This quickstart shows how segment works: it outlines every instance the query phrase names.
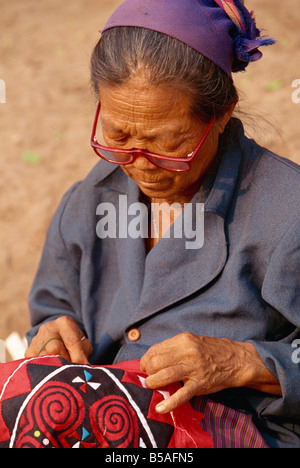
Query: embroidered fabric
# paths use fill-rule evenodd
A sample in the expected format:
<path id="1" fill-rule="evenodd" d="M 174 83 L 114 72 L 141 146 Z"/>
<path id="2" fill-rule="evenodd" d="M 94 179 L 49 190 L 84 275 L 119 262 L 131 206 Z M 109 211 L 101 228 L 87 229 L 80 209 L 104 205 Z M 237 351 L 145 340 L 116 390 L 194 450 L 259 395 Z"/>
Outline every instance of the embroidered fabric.
<path id="1" fill-rule="evenodd" d="M 153 391 L 145 387 L 146 375 L 140 370 L 139 361 L 133 361 L 111 366 L 90 366 L 70 363 L 57 356 L 42 356 L 40 357 L 0 364 L 0 448 L 172 448 L 212 448 L 220 445 L 219 438 L 209 433 L 217 428 L 222 432 L 221 424 L 227 423 L 225 446 L 236 446 L 267 447 L 249 418 L 215 403 L 211 406 L 208 399 L 202 398 L 199 410 L 194 410 L 189 402 L 170 413 L 162 415 L 156 413 L 155 406 L 179 388 L 180 383 Z M 217 426 L 213 427 L 211 421 L 216 421 Z"/>

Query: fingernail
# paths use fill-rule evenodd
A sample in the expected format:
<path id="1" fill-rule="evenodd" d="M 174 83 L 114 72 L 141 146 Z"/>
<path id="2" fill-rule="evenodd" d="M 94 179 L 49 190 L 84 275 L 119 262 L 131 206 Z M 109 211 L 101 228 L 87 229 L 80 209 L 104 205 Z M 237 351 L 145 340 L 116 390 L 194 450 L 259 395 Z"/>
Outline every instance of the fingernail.
<path id="1" fill-rule="evenodd" d="M 162 403 L 159 404 L 155 407 L 157 408 L 155 408 L 158 413 L 162 413 L 166 410 L 166 406 Z"/>

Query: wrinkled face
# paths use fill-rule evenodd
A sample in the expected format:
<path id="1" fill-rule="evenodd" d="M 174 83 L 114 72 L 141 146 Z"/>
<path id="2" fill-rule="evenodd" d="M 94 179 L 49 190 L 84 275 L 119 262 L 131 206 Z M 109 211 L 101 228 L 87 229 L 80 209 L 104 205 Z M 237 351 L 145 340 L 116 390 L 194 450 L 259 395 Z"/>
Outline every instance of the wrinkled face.
<path id="1" fill-rule="evenodd" d="M 191 99 L 181 91 L 172 87 L 162 86 L 155 87 L 147 84 L 142 78 L 137 78 L 129 84 L 116 87 L 100 87 L 101 112 L 99 123 L 102 127 L 103 136 L 108 146 L 125 149 L 138 148 L 163 155 L 175 157 L 185 157 L 194 151 L 208 126 L 191 114 Z M 190 172 L 172 172 L 155 166 L 144 157 L 138 157 L 133 163 L 126 166 L 121 166 L 124 172 L 135 181 L 145 195 L 152 199 L 159 199 L 171 202 L 175 201 L 186 202 L 190 200 L 199 187 L 202 179 L 215 156 L 218 148 L 219 135 L 224 129 L 230 117 L 224 120 L 216 121 L 207 139 L 194 160 Z"/>

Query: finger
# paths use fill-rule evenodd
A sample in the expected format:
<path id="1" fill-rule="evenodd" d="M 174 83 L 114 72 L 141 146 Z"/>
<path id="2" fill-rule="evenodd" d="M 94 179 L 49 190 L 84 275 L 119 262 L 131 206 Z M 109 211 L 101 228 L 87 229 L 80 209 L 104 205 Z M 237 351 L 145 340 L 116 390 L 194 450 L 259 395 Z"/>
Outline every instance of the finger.
<path id="1" fill-rule="evenodd" d="M 145 366 L 145 371 L 149 376 L 155 374 L 161 370 L 166 369 L 170 367 L 176 366 L 181 364 L 183 359 L 182 352 L 179 348 L 170 352 L 167 352 L 152 356 L 148 361 Z"/>
<path id="2" fill-rule="evenodd" d="M 146 386 L 150 389 L 154 389 L 163 387 L 170 384 L 181 381 L 187 378 L 185 366 L 181 365 L 171 365 L 164 368 L 153 374 L 148 376 L 145 381 Z"/>
<path id="3" fill-rule="evenodd" d="M 154 345 L 144 354 L 140 360 L 140 366 L 142 371 L 147 372 L 147 367 L 151 359 L 157 355 L 158 353 L 159 355 L 159 351 L 157 351 L 157 345 Z"/>
<path id="4" fill-rule="evenodd" d="M 28 347 L 25 352 L 25 358 L 30 358 L 36 356 L 37 356 L 38 350 L 37 352 L 36 347 L 33 341 Z"/>
<path id="5" fill-rule="evenodd" d="M 163 341 L 154 345 L 150 348 L 147 351 L 143 356 L 140 361 L 141 370 L 146 372 L 146 369 L 150 361 L 156 356 L 170 352 L 174 352 L 179 349 L 178 348 L 178 336 L 176 336 L 169 339 Z"/>
<path id="6" fill-rule="evenodd" d="M 72 356 L 68 351 L 62 339 L 59 336 L 51 338 L 40 346 L 41 342 L 39 339 L 39 343 L 32 343 L 26 351 L 25 356 L 27 358 L 38 356 L 53 355 L 58 355 L 67 360 L 71 362 L 75 362 L 84 364 L 88 364 L 88 359 L 92 353 L 93 348 L 89 340 L 84 336 L 84 342 L 81 337 L 82 344 L 76 344 L 79 342 L 74 342 L 74 350 L 72 347 L 72 343 L 68 346 L 72 348 Z"/>
<path id="7" fill-rule="evenodd" d="M 89 358 L 92 353 L 92 346 L 87 338 L 83 339 L 84 337 L 83 333 L 78 326 L 74 323 L 71 327 L 61 330 L 61 336 L 65 347 L 70 357 L 70 361 L 74 363 L 89 364 Z"/>
<path id="8" fill-rule="evenodd" d="M 196 390 L 195 386 L 192 382 L 188 382 L 176 392 L 168 398 L 160 403 L 156 407 L 156 412 L 162 414 L 170 412 L 174 410 L 183 404 L 187 402 L 196 395 Z"/>
<path id="9" fill-rule="evenodd" d="M 93 351 L 93 347 L 92 344 L 89 339 L 85 336 L 84 335 L 81 339 L 83 346 L 84 352 L 88 359 L 92 355 Z"/>
<path id="10" fill-rule="evenodd" d="M 70 357 L 68 352 L 62 340 L 59 336 L 55 337 L 52 337 L 44 343 L 43 343 L 41 347 L 37 353 L 37 356 L 53 355 L 57 355 L 69 361 L 70 361 Z"/>
<path id="11" fill-rule="evenodd" d="M 25 357 L 28 358 L 40 356 L 51 355 L 58 355 L 70 361 L 70 357 L 59 335 L 52 333 L 50 337 L 45 336 L 42 334 L 38 334 L 32 341 L 30 345 L 27 349 L 25 353 Z"/>

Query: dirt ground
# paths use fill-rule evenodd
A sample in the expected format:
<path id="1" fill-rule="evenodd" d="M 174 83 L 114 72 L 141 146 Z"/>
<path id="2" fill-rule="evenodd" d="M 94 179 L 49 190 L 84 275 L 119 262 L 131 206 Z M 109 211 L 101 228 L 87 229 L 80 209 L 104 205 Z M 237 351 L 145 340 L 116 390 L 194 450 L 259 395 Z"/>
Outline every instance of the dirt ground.
<path id="1" fill-rule="evenodd" d="M 64 192 L 76 181 L 83 178 L 97 161 L 89 145 L 89 141 L 96 102 L 89 84 L 89 60 L 92 49 L 99 37 L 99 31 L 121 0 L 0 0 L 0 78 L 6 83 L 6 103 L 0 103 L 0 165 L 1 169 L 0 190 L 0 339 L 4 339 L 15 330 L 22 336 L 30 326 L 27 298 L 38 264 L 48 224 Z M 300 98 L 300 48 L 299 44 L 300 0 L 245 0 L 248 8 L 255 11 L 258 25 L 279 42 L 274 47 L 264 48 L 264 59 L 248 68 L 247 72 L 236 76 L 236 82 L 241 94 L 241 108 L 246 114 L 243 118 L 250 135 L 275 152 L 300 163 L 300 137 L 299 126 L 300 106 L 292 96 Z M 299 93 L 291 84 L 298 79 Z"/>

